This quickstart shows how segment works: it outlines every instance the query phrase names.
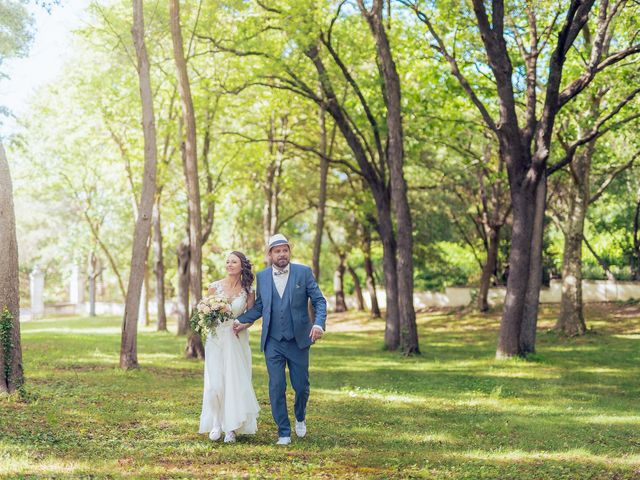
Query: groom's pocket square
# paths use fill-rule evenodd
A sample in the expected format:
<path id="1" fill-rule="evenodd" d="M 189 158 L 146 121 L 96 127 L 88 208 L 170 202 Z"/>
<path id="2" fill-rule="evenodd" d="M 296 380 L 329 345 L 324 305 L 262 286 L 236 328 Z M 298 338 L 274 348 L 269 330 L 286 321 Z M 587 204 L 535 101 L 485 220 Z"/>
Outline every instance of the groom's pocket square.
<path id="1" fill-rule="evenodd" d="M 300 284 L 296 284 L 295 287 L 297 289 L 302 287 L 302 285 Z"/>

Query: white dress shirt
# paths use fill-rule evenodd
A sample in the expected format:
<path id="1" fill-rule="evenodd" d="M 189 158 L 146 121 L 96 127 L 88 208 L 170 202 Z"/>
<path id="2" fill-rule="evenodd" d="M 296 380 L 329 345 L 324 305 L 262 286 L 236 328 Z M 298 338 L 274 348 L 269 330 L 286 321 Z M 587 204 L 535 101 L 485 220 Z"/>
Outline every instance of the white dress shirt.
<path id="1" fill-rule="evenodd" d="M 273 280 L 280 298 L 282 298 L 284 294 L 289 277 L 290 271 L 290 265 L 287 265 L 284 270 L 286 270 L 286 273 L 276 275 L 276 271 L 281 272 L 282 270 L 274 266 L 272 270 Z"/>

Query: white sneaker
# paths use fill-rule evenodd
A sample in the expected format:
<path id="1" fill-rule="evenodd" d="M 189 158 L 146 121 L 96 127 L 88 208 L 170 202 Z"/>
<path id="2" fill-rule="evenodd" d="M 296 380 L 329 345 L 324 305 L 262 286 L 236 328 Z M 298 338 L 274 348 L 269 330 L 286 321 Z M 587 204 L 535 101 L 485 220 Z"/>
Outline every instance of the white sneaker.
<path id="1" fill-rule="evenodd" d="M 236 441 L 236 435 L 234 431 L 230 431 L 232 432 L 228 432 L 225 434 L 224 443 L 235 443 Z"/>
<path id="2" fill-rule="evenodd" d="M 291 437 L 289 436 L 285 437 L 279 437 L 277 443 L 275 444 L 280 445 L 289 445 L 291 442 Z"/>
<path id="3" fill-rule="evenodd" d="M 306 434 L 307 432 L 306 421 L 304 420 L 300 422 L 296 420 L 295 427 L 295 431 L 298 437 L 303 438 Z"/>
<path id="4" fill-rule="evenodd" d="M 222 432 L 221 431 L 219 428 L 215 428 L 210 432 L 209 437 L 212 441 L 216 441 L 220 439 L 221 437 Z"/>

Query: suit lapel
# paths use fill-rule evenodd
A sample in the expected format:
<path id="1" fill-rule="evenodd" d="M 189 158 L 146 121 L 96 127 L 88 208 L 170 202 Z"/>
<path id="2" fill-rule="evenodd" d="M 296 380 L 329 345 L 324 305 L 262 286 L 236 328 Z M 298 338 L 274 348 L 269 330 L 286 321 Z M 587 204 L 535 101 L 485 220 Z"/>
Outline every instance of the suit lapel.
<path id="1" fill-rule="evenodd" d="M 293 295 L 296 283 L 296 271 L 293 265 L 294 264 L 290 264 L 290 271 L 287 286 L 289 307 L 291 304 Z"/>
<path id="2" fill-rule="evenodd" d="M 272 267 L 267 267 L 264 272 L 264 281 L 262 282 L 263 288 L 262 294 L 263 298 L 267 300 L 266 303 L 263 299 L 263 303 L 266 309 L 270 311 L 272 302 L 272 297 L 274 285 L 272 271 Z"/>

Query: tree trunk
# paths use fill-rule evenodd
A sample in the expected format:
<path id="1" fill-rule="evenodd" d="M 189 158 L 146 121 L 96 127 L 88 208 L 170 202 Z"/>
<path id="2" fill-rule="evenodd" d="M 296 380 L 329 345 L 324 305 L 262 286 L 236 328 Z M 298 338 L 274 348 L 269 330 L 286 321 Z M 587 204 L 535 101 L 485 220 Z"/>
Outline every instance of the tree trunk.
<path id="1" fill-rule="evenodd" d="M 144 324 L 147 328 L 150 324 L 150 311 L 149 307 L 150 297 L 150 272 L 148 262 L 148 258 L 145 266 L 143 287 L 144 291 L 143 299 L 144 298 L 143 308 L 144 306 Z"/>
<path id="2" fill-rule="evenodd" d="M 366 235 L 363 248 L 364 258 L 364 266 L 366 277 L 366 285 L 371 301 L 371 318 L 381 318 L 381 314 L 378 302 L 376 288 L 373 265 L 371 257 L 371 238 L 368 230 L 364 233 Z"/>
<path id="3" fill-rule="evenodd" d="M 529 279 L 525 299 L 525 304 L 519 342 L 520 355 L 525 355 L 531 353 L 535 353 L 535 346 L 539 305 L 540 292 L 543 274 L 542 269 L 542 255 L 544 231 L 544 222 L 546 207 L 547 183 L 546 175 L 543 173 L 536 190 L 535 207 L 535 212 L 531 243 Z"/>
<path id="4" fill-rule="evenodd" d="M 320 275 L 320 258 L 325 219 L 327 188 L 327 180 L 329 163 L 326 157 L 328 149 L 327 144 L 327 134 L 325 118 L 326 108 L 322 104 L 319 109 L 320 137 L 320 151 L 323 155 L 320 159 L 320 171 L 319 194 L 316 212 L 316 226 L 314 239 L 312 265 L 315 278 L 319 281 Z"/>
<path id="5" fill-rule="evenodd" d="M 562 275 L 562 293 L 560 313 L 555 328 L 570 336 L 586 334 L 586 327 L 583 310 L 582 293 L 582 250 L 584 226 L 589 201 L 590 189 L 589 174 L 593 149 L 593 143 L 578 154 L 571 166 L 571 174 L 566 186 L 566 200 L 567 204 L 566 219 L 562 228 L 564 239 L 563 268 Z"/>
<path id="6" fill-rule="evenodd" d="M 264 245 L 268 243 L 270 237 L 275 234 L 279 224 L 280 211 L 279 207 L 280 191 L 280 178 L 282 173 L 287 133 L 288 118 L 286 114 L 280 118 L 282 137 L 280 142 L 278 138 L 278 133 L 274 116 L 271 115 L 268 133 L 270 162 L 267 167 L 266 178 L 263 186 L 263 190 L 265 197 L 265 202 L 263 210 L 263 229 Z"/>
<path id="7" fill-rule="evenodd" d="M 347 312 L 347 306 L 345 301 L 344 286 L 344 275 L 346 270 L 345 261 L 345 256 L 339 253 L 339 264 L 334 273 L 334 278 L 333 283 L 335 298 L 335 312 Z"/>
<path id="8" fill-rule="evenodd" d="M 489 226 L 488 241 L 487 258 L 482 271 L 478 300 L 478 308 L 481 312 L 485 312 L 489 310 L 488 295 L 492 277 L 496 270 L 499 247 L 499 239 L 501 227 L 497 227 Z"/>
<path id="9" fill-rule="evenodd" d="M 364 297 L 363 296 L 360 280 L 356 272 L 351 265 L 346 265 L 352 277 L 354 283 L 354 287 L 357 303 L 357 311 L 365 311 Z"/>
<path id="10" fill-rule="evenodd" d="M 2 142 L 0 140 L 0 245 L 2 245 L 2 256 L 0 260 L 0 393 L 11 393 L 21 388 L 24 383 L 24 376 L 22 358 L 20 328 L 18 246 L 17 242 L 12 181 L 8 162 Z"/>
<path id="11" fill-rule="evenodd" d="M 183 40 L 180 22 L 179 0 L 170 0 L 169 9 L 174 58 L 178 75 L 178 83 L 182 106 L 183 119 L 186 131 L 185 154 L 185 169 L 188 198 L 189 224 L 189 265 L 190 287 L 193 305 L 197 304 L 202 297 L 202 238 L 200 198 L 198 172 L 195 117 L 184 51 Z M 203 358 L 204 350 L 200 337 L 191 332 L 188 337 L 186 352 L 188 358 Z"/>
<path id="12" fill-rule="evenodd" d="M 391 186 L 391 202 L 397 225 L 397 270 L 398 308 L 400 328 L 400 348 L 405 355 L 420 353 L 418 339 L 415 310 L 413 303 L 413 231 L 411 214 L 407 194 L 407 187 L 404 175 L 404 154 L 401 97 L 401 85 L 382 18 L 382 1 L 376 1 L 371 12 L 365 8 L 363 0 L 357 0 L 367 20 L 375 40 L 379 66 L 383 78 L 384 100 L 386 105 L 387 147 L 387 162 L 389 169 L 389 178 Z"/>
<path id="13" fill-rule="evenodd" d="M 139 311 L 141 291 L 148 251 L 148 243 L 151 227 L 151 219 L 156 187 L 156 173 L 157 153 L 155 123 L 153 108 L 153 99 L 150 81 L 149 63 L 144 38 L 143 0 L 133 0 L 133 25 L 132 32 L 138 63 L 138 72 L 142 105 L 142 118 L 144 138 L 144 155 L 145 159 L 142 190 L 134 234 L 130 272 L 125 305 L 125 310 L 122 329 L 122 338 L 120 356 L 120 367 L 124 369 L 137 368 L 137 324 Z"/>
<path id="14" fill-rule="evenodd" d="M 154 271 L 156 282 L 157 323 L 157 331 L 167 331 L 167 322 L 165 306 L 165 292 L 164 281 L 165 274 L 163 252 L 163 242 L 161 226 L 160 197 L 158 194 L 154 207 L 153 216 L 153 239 L 154 261 Z"/>
<path id="15" fill-rule="evenodd" d="M 529 280 L 531 244 L 535 211 L 535 186 L 525 183 L 524 178 L 519 182 L 511 182 L 511 196 L 513 212 L 512 243 L 509 258 L 509 275 L 507 281 L 507 289 L 496 353 L 496 358 L 508 358 L 520 355 L 519 346 L 520 336 L 526 296 Z M 510 177 L 514 176 L 510 172 Z"/>
<path id="16" fill-rule="evenodd" d="M 636 203 L 633 226 L 633 244 L 632 265 L 633 279 L 640 282 L 640 187 L 638 190 L 638 198 Z"/>
<path id="17" fill-rule="evenodd" d="M 95 253 L 95 251 L 91 251 L 89 258 L 89 270 L 88 274 L 89 286 L 89 314 L 92 318 L 96 316 L 96 284 L 97 278 L 100 274 L 102 272 L 102 268 L 98 268 L 98 259 Z"/>
<path id="18" fill-rule="evenodd" d="M 178 245 L 176 253 L 178 265 L 177 264 L 178 284 L 178 322 L 177 335 L 185 335 L 190 331 L 189 314 L 190 310 L 189 299 L 189 256 L 190 252 L 188 238 Z"/>
<path id="19" fill-rule="evenodd" d="M 390 199 L 384 195 L 378 195 L 381 197 L 377 203 L 379 227 L 379 233 L 383 248 L 383 268 L 385 285 L 386 303 L 385 340 L 385 348 L 392 351 L 397 350 L 400 346 L 400 320 L 398 300 L 398 284 L 396 239 L 393 230 L 390 207 Z"/>
<path id="20" fill-rule="evenodd" d="M 586 328 L 583 311 L 582 294 L 582 275 L 581 271 L 582 263 L 582 256 L 581 252 L 582 240 L 582 232 L 579 232 L 578 227 L 573 221 L 571 224 L 566 226 L 564 253 L 563 259 L 561 311 L 556 324 L 556 328 L 567 335 L 572 336 L 581 335 L 586 332 Z"/>
<path id="21" fill-rule="evenodd" d="M 89 226 L 92 236 L 106 257 L 113 273 L 116 277 L 121 295 L 123 300 L 126 299 L 126 292 L 123 279 L 118 267 L 118 263 L 109 250 L 107 246 L 100 236 L 99 229 L 90 217 L 86 208 L 83 212 L 83 216 Z"/>

